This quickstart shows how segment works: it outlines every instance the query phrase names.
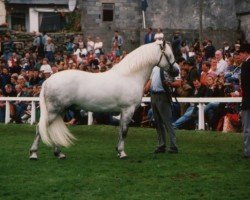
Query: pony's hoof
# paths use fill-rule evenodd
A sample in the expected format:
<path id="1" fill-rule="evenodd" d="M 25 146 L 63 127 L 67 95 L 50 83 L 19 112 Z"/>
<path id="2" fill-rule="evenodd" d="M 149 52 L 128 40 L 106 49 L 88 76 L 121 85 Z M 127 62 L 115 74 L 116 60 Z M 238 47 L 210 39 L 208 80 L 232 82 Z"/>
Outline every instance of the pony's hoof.
<path id="1" fill-rule="evenodd" d="M 66 159 L 66 155 L 62 153 L 60 153 L 59 152 L 58 157 L 60 160 Z"/>
<path id="2" fill-rule="evenodd" d="M 29 159 L 32 160 L 38 160 L 38 157 L 36 152 L 31 152 Z"/>
<path id="3" fill-rule="evenodd" d="M 128 157 L 126 153 L 123 151 L 118 153 L 118 157 L 121 159 L 126 159 Z"/>

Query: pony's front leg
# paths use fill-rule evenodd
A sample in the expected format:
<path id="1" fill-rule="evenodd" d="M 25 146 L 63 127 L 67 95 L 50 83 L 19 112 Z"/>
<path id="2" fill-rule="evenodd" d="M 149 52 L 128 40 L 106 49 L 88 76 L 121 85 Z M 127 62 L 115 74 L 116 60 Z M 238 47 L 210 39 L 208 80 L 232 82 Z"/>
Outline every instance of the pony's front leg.
<path id="1" fill-rule="evenodd" d="M 37 124 L 36 131 L 36 135 L 32 145 L 30 149 L 30 155 L 29 159 L 32 160 L 37 160 L 38 158 L 37 152 L 38 150 L 39 145 L 41 138 L 41 137 L 38 130 L 39 130 L 38 127 L 38 126 Z"/>
<path id="2" fill-rule="evenodd" d="M 132 107 L 122 110 L 120 122 L 119 135 L 118 141 L 117 148 L 116 147 L 118 154 L 119 158 L 121 158 L 122 159 L 127 157 L 127 155 L 124 150 L 125 140 L 125 139 L 127 135 L 128 129 L 128 125 L 130 122 L 134 113 L 135 107 Z"/>
<path id="3" fill-rule="evenodd" d="M 54 155 L 60 159 L 65 159 L 66 157 L 66 155 L 62 153 L 60 147 L 56 145 L 54 147 Z"/>

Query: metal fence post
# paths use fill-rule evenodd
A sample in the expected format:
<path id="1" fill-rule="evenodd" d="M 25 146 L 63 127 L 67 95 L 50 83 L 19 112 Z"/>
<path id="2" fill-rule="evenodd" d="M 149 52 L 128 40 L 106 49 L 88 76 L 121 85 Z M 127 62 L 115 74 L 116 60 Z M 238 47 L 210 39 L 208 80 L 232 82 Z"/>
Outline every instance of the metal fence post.
<path id="1" fill-rule="evenodd" d="M 30 124 L 33 125 L 36 121 L 36 108 L 35 101 L 32 101 L 31 104 L 31 119 Z"/>
<path id="2" fill-rule="evenodd" d="M 93 113 L 92 112 L 88 112 L 88 125 L 93 125 Z"/>
<path id="3" fill-rule="evenodd" d="M 6 108 L 5 113 L 5 124 L 8 124 L 10 121 L 11 120 L 10 115 L 10 102 L 8 101 L 6 101 L 6 106 L 5 110 Z"/>
<path id="4" fill-rule="evenodd" d="M 198 123 L 198 129 L 201 130 L 205 130 L 205 121 L 204 112 L 205 104 L 203 103 L 199 103 L 198 108 L 199 106 L 198 121 L 199 125 Z"/>

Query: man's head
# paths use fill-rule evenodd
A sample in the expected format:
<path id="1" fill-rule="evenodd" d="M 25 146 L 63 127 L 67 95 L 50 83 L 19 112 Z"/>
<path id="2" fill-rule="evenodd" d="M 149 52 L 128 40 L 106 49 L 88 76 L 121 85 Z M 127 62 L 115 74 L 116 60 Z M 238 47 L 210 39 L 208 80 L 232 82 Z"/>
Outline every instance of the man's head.
<path id="1" fill-rule="evenodd" d="M 195 58 L 194 57 L 190 57 L 189 59 L 188 57 L 188 61 L 187 59 L 186 64 L 188 67 L 190 69 L 195 66 Z"/>
<path id="2" fill-rule="evenodd" d="M 200 81 L 198 80 L 200 79 L 195 79 L 193 82 L 193 84 L 195 88 L 195 89 L 199 89 L 201 85 Z"/>
<path id="3" fill-rule="evenodd" d="M 215 53 L 215 57 L 217 61 L 219 61 L 223 58 L 222 53 L 220 50 L 217 50 Z"/>
<path id="4" fill-rule="evenodd" d="M 48 64 L 48 60 L 49 59 L 45 58 L 43 60 L 43 65 L 44 65 Z"/>
<path id="5" fill-rule="evenodd" d="M 208 72 L 211 66 L 211 63 L 207 61 L 204 61 L 202 64 L 202 71 L 204 72 Z"/>
<path id="6" fill-rule="evenodd" d="M 5 87 L 6 94 L 7 93 L 11 93 L 13 90 L 12 86 L 10 85 L 12 84 L 7 84 Z"/>
<path id="7" fill-rule="evenodd" d="M 246 60 L 250 55 L 250 43 L 245 43 L 241 45 L 239 51 L 240 57 L 244 60 Z"/>

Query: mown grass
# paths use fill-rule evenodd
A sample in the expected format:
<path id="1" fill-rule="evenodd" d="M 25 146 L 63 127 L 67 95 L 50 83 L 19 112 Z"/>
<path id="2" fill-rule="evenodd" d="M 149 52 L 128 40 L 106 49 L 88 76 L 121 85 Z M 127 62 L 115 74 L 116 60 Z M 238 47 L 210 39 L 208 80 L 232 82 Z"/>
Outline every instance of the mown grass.
<path id="1" fill-rule="evenodd" d="M 145 200 L 172 199 L 250 199 L 250 160 L 241 159 L 242 151 L 242 136 L 238 134 L 227 134 L 211 132 L 178 131 L 177 136 L 180 154 L 166 154 L 156 155 L 152 154 L 156 144 L 156 134 L 154 129 L 136 128 L 130 128 L 128 137 L 126 141 L 126 148 L 129 158 L 125 160 L 119 160 L 116 156 L 115 147 L 117 140 L 117 128 L 110 126 L 79 126 L 71 127 L 71 130 L 78 139 L 72 147 L 63 150 L 67 155 L 67 160 L 59 160 L 53 156 L 52 149 L 42 144 L 39 153 L 39 161 L 30 161 L 28 152 L 34 137 L 35 126 L 25 125 L 6 125 L 0 124 L 0 200 L 13 199 L 17 200 L 36 199 L 68 199 L 73 200 L 84 199 L 88 200 L 95 199 L 99 200 L 108 199 L 124 200 L 131 199 Z"/>

